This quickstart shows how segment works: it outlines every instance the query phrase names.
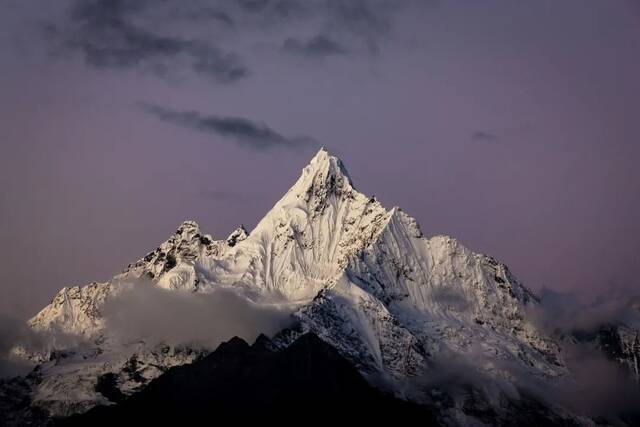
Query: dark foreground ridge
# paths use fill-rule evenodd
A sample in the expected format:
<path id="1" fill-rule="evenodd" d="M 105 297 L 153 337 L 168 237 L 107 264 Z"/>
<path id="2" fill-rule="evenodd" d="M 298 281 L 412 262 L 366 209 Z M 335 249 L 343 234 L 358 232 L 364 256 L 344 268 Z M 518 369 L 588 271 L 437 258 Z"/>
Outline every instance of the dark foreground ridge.
<path id="1" fill-rule="evenodd" d="M 249 419 L 272 420 L 287 424 L 309 421 L 326 420 L 340 421 L 345 419 L 376 420 L 390 416 L 395 419 L 420 420 L 421 426 L 437 425 L 432 412 L 427 408 L 386 395 L 369 385 L 357 370 L 332 347 L 312 334 L 306 334 L 286 349 L 275 351 L 268 338 L 262 336 L 251 346 L 241 339 L 234 338 L 218 347 L 216 351 L 194 363 L 173 368 L 150 383 L 145 389 L 116 405 L 95 407 L 86 413 L 55 421 L 56 425 L 73 426 L 130 424 L 134 422 L 164 422 L 168 420 L 205 421 L 206 425 L 225 419 L 242 420 Z"/>

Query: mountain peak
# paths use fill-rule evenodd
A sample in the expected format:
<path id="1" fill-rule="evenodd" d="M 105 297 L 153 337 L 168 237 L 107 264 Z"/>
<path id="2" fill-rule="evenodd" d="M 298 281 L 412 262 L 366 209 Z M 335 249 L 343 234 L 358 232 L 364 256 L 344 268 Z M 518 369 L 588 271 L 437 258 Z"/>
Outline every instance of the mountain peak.
<path id="1" fill-rule="evenodd" d="M 199 233 L 199 226 L 197 222 L 193 220 L 184 220 L 178 227 L 175 234 L 181 236 L 185 236 Z"/>
<path id="2" fill-rule="evenodd" d="M 340 177 L 345 177 L 352 184 L 349 174 L 340 158 L 329 153 L 329 151 L 324 147 L 322 147 L 311 160 L 307 166 L 303 170 L 303 175 L 305 174 L 313 175 L 317 173 L 322 173 L 326 172 L 327 176 Z"/>
<path id="3" fill-rule="evenodd" d="M 307 165 L 303 168 L 301 176 L 285 196 L 284 200 L 291 198 L 309 201 L 314 200 L 322 200 L 332 195 L 338 196 L 348 193 L 354 188 L 352 184 L 351 178 L 342 161 L 338 157 L 331 155 L 324 146 L 316 154 Z"/>
<path id="4" fill-rule="evenodd" d="M 226 240 L 227 244 L 232 247 L 236 245 L 239 242 L 244 240 L 248 237 L 248 233 L 244 226 L 245 225 L 241 225 L 233 231 L 228 237 Z"/>

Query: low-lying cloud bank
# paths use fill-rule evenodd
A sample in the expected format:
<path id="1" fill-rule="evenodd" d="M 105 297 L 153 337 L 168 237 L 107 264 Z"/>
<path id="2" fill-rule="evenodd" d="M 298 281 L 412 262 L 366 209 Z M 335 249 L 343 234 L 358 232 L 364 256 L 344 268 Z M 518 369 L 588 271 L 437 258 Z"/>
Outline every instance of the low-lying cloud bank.
<path id="1" fill-rule="evenodd" d="M 611 332 L 622 325 L 640 331 L 640 292 L 632 289 L 614 289 L 591 298 L 574 293 L 559 293 L 549 289 L 543 289 L 539 306 L 530 312 L 531 318 L 540 329 L 559 340 L 565 362 L 573 377 L 562 383 L 547 396 L 581 413 L 594 417 L 604 417 L 608 419 L 621 419 L 635 423 L 640 422 L 640 383 L 634 379 L 630 367 L 625 366 L 609 354 L 605 354 L 598 340 L 598 334 Z"/>
<path id="2" fill-rule="evenodd" d="M 237 335 L 251 343 L 261 333 L 271 336 L 287 326 L 290 321 L 290 311 L 279 307 L 258 305 L 230 290 L 218 289 L 211 293 L 189 293 L 170 291 L 144 284 L 139 284 L 113 298 L 106 303 L 103 310 L 108 330 L 124 343 L 142 340 L 150 344 L 166 343 L 170 345 L 197 344 L 213 349 L 223 342 Z"/>
<path id="3" fill-rule="evenodd" d="M 588 299 L 576 294 L 561 294 L 545 288 L 541 294 L 541 303 L 529 309 L 529 318 L 539 329 L 559 342 L 564 362 L 570 374 L 551 382 L 533 377 L 523 369 L 520 363 L 498 360 L 488 356 L 479 348 L 469 348 L 466 353 L 444 351 L 431 359 L 423 375 L 407 385 L 410 390 L 434 391 L 458 398 L 469 399 L 477 404 L 485 398 L 489 404 L 509 407 L 509 401 L 540 401 L 550 408 L 556 407 L 561 415 L 563 408 L 596 419 L 627 423 L 632 426 L 640 422 L 640 383 L 634 379 L 632 369 L 604 352 L 598 339 L 598 333 L 622 326 L 640 330 L 640 307 L 638 293 L 632 290 L 617 290 Z M 505 378 L 480 370 L 481 366 L 490 366 L 493 371 L 501 371 Z M 459 299 L 447 294 L 443 298 L 459 304 Z"/>
<path id="4" fill-rule="evenodd" d="M 571 375 L 552 384 L 533 377 L 518 363 L 498 360 L 489 357 L 480 349 L 471 348 L 467 353 L 443 352 L 432 357 L 423 375 L 406 384 L 408 390 L 439 391 L 450 396 L 467 396 L 476 392 L 473 399 L 486 399 L 488 404 L 508 405 L 512 402 L 541 402 L 550 407 L 562 407 L 590 417 L 612 420 L 640 421 L 640 385 L 633 379 L 630 370 L 603 353 L 593 341 L 574 338 L 576 332 L 598 332 L 600 328 L 615 325 L 639 326 L 640 318 L 636 294 L 618 292 L 586 301 L 574 295 L 560 294 L 545 289 L 542 293 L 541 303 L 530 312 L 530 317 L 543 331 L 552 336 L 560 343 L 565 363 Z M 137 282 L 106 302 L 102 309 L 108 332 L 122 344 L 144 341 L 148 344 L 193 345 L 214 350 L 221 342 L 237 336 L 251 343 L 261 333 L 272 336 L 292 323 L 291 307 L 258 305 L 229 289 L 220 288 L 209 294 L 168 291 L 147 282 Z M 11 355 L 11 349 L 17 346 L 45 348 L 55 340 L 57 344 L 74 345 L 70 337 L 49 334 L 45 336 L 32 331 L 24 322 L 0 317 L 0 377 L 26 374 L 32 366 Z M 460 310 L 466 309 L 456 294 L 442 294 L 441 298 Z M 480 370 L 480 366 L 489 366 L 506 374 L 505 378 Z"/>
<path id="5" fill-rule="evenodd" d="M 256 304 L 232 291 L 220 288 L 209 294 L 168 291 L 154 286 L 149 282 L 141 281 L 133 284 L 122 284 L 123 288 L 119 293 L 105 302 L 102 311 L 109 337 L 122 345 L 143 342 L 151 346 L 158 345 L 182 346 L 187 345 L 213 350 L 221 343 L 237 336 L 252 343 L 261 333 L 270 336 L 287 327 L 291 321 L 291 309 L 278 306 L 268 306 Z M 68 334 L 55 330 L 43 332 L 34 331 L 25 321 L 0 315 L 0 379 L 26 375 L 36 364 L 16 353 L 16 349 L 46 357 L 51 351 L 96 346 L 82 337 Z"/>
<path id="6" fill-rule="evenodd" d="M 13 349 L 17 347 L 30 348 L 34 348 L 42 346 L 44 338 L 27 326 L 25 322 L 19 320 L 8 316 L 0 315 L 0 379 L 26 374 L 34 366 L 26 360 L 14 354 Z"/>
<path id="7" fill-rule="evenodd" d="M 544 287 L 540 294 L 541 300 L 539 305 L 530 310 L 529 315 L 539 328 L 550 334 L 560 332 L 569 333 L 593 330 L 605 325 L 611 325 L 624 324 L 631 327 L 640 328 L 640 291 L 624 289 L 611 290 L 591 298 L 585 297 L 576 293 L 560 293 Z"/>

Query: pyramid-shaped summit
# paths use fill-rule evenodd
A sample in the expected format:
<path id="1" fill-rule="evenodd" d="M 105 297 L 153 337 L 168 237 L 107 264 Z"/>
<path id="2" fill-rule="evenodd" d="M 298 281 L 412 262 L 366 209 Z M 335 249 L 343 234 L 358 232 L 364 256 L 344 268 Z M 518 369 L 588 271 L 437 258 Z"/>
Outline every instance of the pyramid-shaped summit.
<path id="1" fill-rule="evenodd" d="M 274 210 L 293 205 L 297 205 L 302 200 L 310 204 L 315 209 L 321 208 L 326 205 L 329 198 L 335 197 L 348 196 L 355 190 L 351 179 L 342 161 L 337 157 L 331 155 L 325 148 L 321 148 L 318 152 L 303 169 L 299 178 L 278 203 L 275 205 Z"/>
<path id="2" fill-rule="evenodd" d="M 155 286 L 177 292 L 212 293 L 222 289 L 233 292 L 257 306 L 279 307 L 291 311 L 294 325 L 275 339 L 277 345 L 286 346 L 303 333 L 311 331 L 336 348 L 365 375 L 394 389 L 419 373 L 442 354 L 474 354 L 480 369 L 495 375 L 500 366 L 518 366 L 522 371 L 550 381 L 565 373 L 557 345 L 527 320 L 527 305 L 537 304 L 535 296 L 515 279 L 506 266 L 489 257 L 472 252 L 452 238 L 444 236 L 424 237 L 416 221 L 398 208 L 387 210 L 376 199 L 357 192 L 344 166 L 338 158 L 321 149 L 303 170 L 298 180 L 250 232 L 240 229 L 221 241 L 202 233 L 194 223 L 186 223 L 164 243 L 108 282 L 65 292 L 64 297 L 57 298 L 31 321 L 32 327 L 45 331 L 54 329 L 96 340 L 103 354 L 144 354 L 144 350 L 123 346 L 111 347 L 110 330 L 101 317 L 104 301 L 112 299 L 115 305 L 124 288 L 134 286 L 142 278 Z M 63 389 L 69 376 L 57 377 L 52 374 L 48 379 L 47 389 Z M 100 376 L 108 370 L 120 376 L 118 363 L 101 367 Z M 72 394 L 79 400 L 95 394 L 94 390 L 82 390 L 84 394 Z M 126 391 L 136 387 L 124 378 L 119 386 Z M 80 365 L 66 368 L 91 376 Z M 68 408 L 79 403 L 69 397 Z M 73 358 L 60 363 L 74 364 Z"/>
<path id="3" fill-rule="evenodd" d="M 343 163 L 338 157 L 331 155 L 323 146 L 311 160 L 309 164 L 303 169 L 303 172 L 297 184 L 315 184 L 319 187 L 323 184 L 327 187 L 335 189 L 340 189 L 344 186 L 352 187 L 353 183 L 350 176 Z"/>

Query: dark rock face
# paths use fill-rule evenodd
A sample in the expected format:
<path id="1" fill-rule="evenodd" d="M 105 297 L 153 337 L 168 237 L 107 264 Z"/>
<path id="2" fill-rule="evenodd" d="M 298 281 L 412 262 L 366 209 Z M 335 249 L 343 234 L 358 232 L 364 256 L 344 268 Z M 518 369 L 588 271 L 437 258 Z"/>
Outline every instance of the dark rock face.
<path id="1" fill-rule="evenodd" d="M 277 351 L 268 339 L 262 335 L 252 347 L 237 337 L 219 346 L 215 352 L 192 364 L 173 368 L 153 381 L 143 390 L 117 405 L 94 408 L 84 414 L 57 421 L 55 425 L 118 425 L 114 423 L 153 422 L 164 422 L 168 420 L 213 422 L 231 417 L 236 420 L 253 419 L 272 420 L 287 424 L 303 421 L 358 419 L 356 420 L 377 420 L 385 415 L 400 420 L 418 419 L 422 425 L 438 425 L 431 409 L 386 395 L 369 385 L 356 369 L 333 348 L 312 334 L 305 334 L 287 348 Z"/>
<path id="2" fill-rule="evenodd" d="M 588 331 L 581 330 L 573 332 L 573 337 L 579 342 L 592 344 L 597 348 L 604 353 L 605 356 L 627 370 L 633 380 L 640 382 L 640 330 L 621 324 L 607 324 Z"/>
<path id="3" fill-rule="evenodd" d="M 49 426 L 51 422 L 45 411 L 31 405 L 31 398 L 30 396 L 31 386 L 30 382 L 38 380 L 34 375 L 26 378 L 17 377 L 9 380 L 0 380 L 0 426 L 5 426 L 9 427 L 18 426 Z"/>
<path id="4" fill-rule="evenodd" d="M 114 373 L 108 373 L 99 377 L 95 386 L 95 390 L 100 393 L 112 402 L 119 403 L 123 401 L 126 397 L 120 390 L 117 386 L 117 375 Z"/>
<path id="5" fill-rule="evenodd" d="M 600 328 L 597 339 L 601 349 L 608 357 L 626 367 L 630 372 L 633 379 L 640 382 L 639 362 L 640 364 L 640 331 L 622 325 L 617 326 L 608 326 Z"/>

